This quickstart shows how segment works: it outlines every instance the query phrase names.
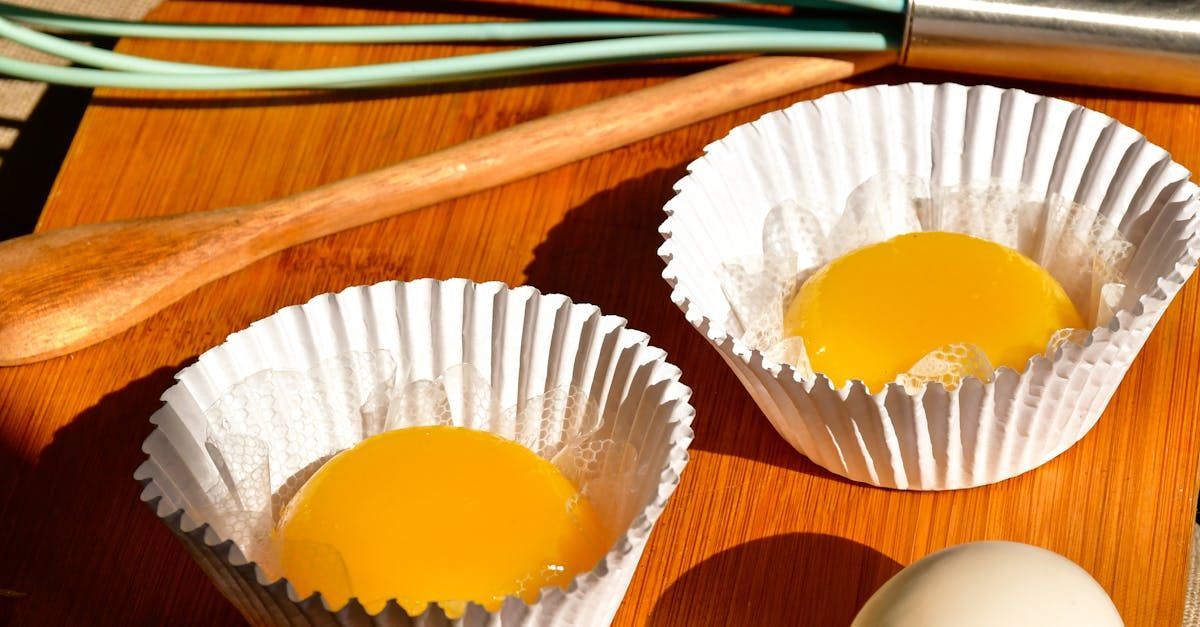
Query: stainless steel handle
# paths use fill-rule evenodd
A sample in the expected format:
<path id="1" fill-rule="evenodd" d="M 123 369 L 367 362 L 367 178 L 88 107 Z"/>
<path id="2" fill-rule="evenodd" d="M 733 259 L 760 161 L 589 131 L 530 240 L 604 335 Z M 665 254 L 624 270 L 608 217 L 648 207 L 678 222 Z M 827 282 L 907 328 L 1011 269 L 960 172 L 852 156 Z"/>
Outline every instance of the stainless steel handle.
<path id="1" fill-rule="evenodd" d="M 1125 0 L 910 0 L 906 41 L 901 63 L 913 67 L 952 70 L 1070 83 L 1097 85 L 1200 97 L 1200 0 L 1153 0 L 1140 2 Z"/>

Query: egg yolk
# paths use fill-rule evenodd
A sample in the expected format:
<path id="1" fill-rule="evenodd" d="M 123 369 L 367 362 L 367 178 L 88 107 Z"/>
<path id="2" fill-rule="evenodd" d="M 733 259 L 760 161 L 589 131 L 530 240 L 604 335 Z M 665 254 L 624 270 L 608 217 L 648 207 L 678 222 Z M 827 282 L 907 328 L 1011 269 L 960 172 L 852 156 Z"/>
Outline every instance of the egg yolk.
<path id="1" fill-rule="evenodd" d="M 1061 285 L 1051 275 L 1023 254 L 996 243 L 962 234 L 945 232 L 916 232 L 858 249 L 838 258 L 816 272 L 801 287 L 785 314 L 785 334 L 802 338 L 814 372 L 826 374 L 838 388 L 850 379 L 860 379 L 873 391 L 879 391 L 932 351 L 955 344 L 973 344 L 984 352 L 994 367 L 1006 366 L 1022 372 L 1031 356 L 1043 352 L 1056 330 L 1083 327 L 1083 321 Z"/>
<path id="2" fill-rule="evenodd" d="M 543 586 L 565 587 L 578 573 L 592 569 L 608 549 L 607 535 L 590 503 L 558 469 L 523 446 L 485 432 L 456 427 L 438 426 L 400 429 L 371 437 L 330 459 L 300 489 L 284 508 L 274 536 L 283 572 L 303 598 L 319 590 L 332 608 L 339 608 L 355 596 L 369 612 L 376 613 L 393 597 L 410 615 L 421 613 L 429 602 L 438 602 L 451 618 L 463 614 L 467 600 L 497 611 L 507 595 L 517 595 L 532 604 Z"/>

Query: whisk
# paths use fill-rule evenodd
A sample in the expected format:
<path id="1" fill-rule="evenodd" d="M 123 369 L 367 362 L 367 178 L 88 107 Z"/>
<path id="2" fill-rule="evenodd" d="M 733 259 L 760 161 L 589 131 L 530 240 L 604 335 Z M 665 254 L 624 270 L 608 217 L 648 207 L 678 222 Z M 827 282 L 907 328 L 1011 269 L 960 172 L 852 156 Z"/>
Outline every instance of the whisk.
<path id="1" fill-rule="evenodd" d="M 901 63 L 914 66 L 1195 95 L 1200 95 L 1200 0 L 1162 0 L 1152 3 L 1112 3 L 1105 0 L 763 0 L 755 3 L 694 0 L 691 4 L 773 4 L 791 8 L 790 14 L 767 17 L 727 17 L 672 19 L 643 18 L 354 26 L 268 26 L 154 23 L 107 20 L 43 11 L 0 2 L 0 37 L 60 57 L 84 67 L 61 67 L 0 57 L 0 75 L 68 85 L 156 89 L 338 89 L 414 85 L 556 71 L 570 68 L 676 57 L 737 53 L 805 53 L 900 50 Z M 305 70 L 268 70 L 170 62 L 99 50 L 36 29 L 62 33 L 119 37 L 276 42 L 370 43 L 497 42 L 563 42 L 495 52 L 406 62 Z M 666 4 L 682 0 L 651 0 Z"/>
<path id="2" fill-rule="evenodd" d="M 190 90 L 327 88 L 338 89 L 414 85 L 535 73 L 642 60 L 731 53 L 879 51 L 899 48 L 903 27 L 904 0 L 774 0 L 770 3 L 805 9 L 833 9 L 820 16 L 732 17 L 677 19 L 643 18 L 352 26 L 269 26 L 180 24 L 105 20 L 38 10 L 0 2 L 0 36 L 28 48 L 54 55 L 85 67 L 64 67 L 0 57 L 0 75 L 74 86 Z M 119 37 L 309 43 L 564 42 L 493 52 L 414 61 L 304 70 L 265 70 L 163 61 L 93 48 L 37 29 L 66 33 Z"/>
<path id="3" fill-rule="evenodd" d="M 188 90 L 259 89 L 345 89 L 427 84 L 554 71 L 580 67 L 669 58 L 737 53 L 805 53 L 898 50 L 905 65 L 1200 96 L 1200 0 L 1163 0 L 1147 3 L 1114 3 L 1107 0 L 715 0 L 647 0 L 660 3 L 783 5 L 790 13 L 768 17 L 725 17 L 674 19 L 642 18 L 351 26 L 266 26 L 152 23 L 97 19 L 32 9 L 0 1 L 0 37 L 86 67 L 63 67 L 0 57 L 0 75 L 74 86 Z M 92 48 L 42 31 L 115 37 L 327 43 L 560 42 L 501 51 L 414 61 L 304 70 L 268 70 L 162 61 Z"/>

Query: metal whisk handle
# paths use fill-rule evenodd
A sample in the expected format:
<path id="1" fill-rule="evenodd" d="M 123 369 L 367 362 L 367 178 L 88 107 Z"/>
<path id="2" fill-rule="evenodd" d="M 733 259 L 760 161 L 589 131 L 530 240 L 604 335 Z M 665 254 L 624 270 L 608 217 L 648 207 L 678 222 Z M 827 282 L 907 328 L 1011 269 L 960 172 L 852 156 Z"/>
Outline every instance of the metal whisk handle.
<path id="1" fill-rule="evenodd" d="M 1200 0 L 910 0 L 905 48 L 902 53 L 902 63 L 913 67 L 965 71 L 982 74 L 1200 96 Z"/>

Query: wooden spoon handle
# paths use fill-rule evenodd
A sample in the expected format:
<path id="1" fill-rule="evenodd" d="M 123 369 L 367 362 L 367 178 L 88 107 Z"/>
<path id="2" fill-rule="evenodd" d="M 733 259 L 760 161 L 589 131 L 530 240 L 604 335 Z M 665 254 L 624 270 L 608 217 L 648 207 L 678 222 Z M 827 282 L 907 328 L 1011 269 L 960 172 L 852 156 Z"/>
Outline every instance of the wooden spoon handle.
<path id="1" fill-rule="evenodd" d="M 22 364 L 65 354 L 114 335 L 205 284 L 275 252 L 312 239 L 526 177 L 742 107 L 886 65 L 896 60 L 893 54 L 869 54 L 835 58 L 761 57 L 737 62 L 529 122 L 434 153 L 268 203 L 158 218 L 80 226 L 34 234 L 0 244 L 0 365 Z"/>

